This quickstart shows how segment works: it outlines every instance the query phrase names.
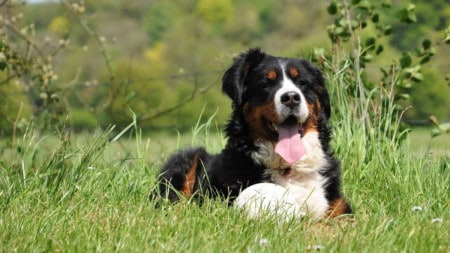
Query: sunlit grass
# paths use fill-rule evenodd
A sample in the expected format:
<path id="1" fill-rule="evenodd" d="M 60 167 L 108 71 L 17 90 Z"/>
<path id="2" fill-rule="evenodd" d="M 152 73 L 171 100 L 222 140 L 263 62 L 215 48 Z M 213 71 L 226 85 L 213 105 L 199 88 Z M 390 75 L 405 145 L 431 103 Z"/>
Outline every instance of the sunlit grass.
<path id="1" fill-rule="evenodd" d="M 246 220 L 238 210 L 228 207 L 225 202 L 210 200 L 201 205 L 185 202 L 175 205 L 166 204 L 156 209 L 147 199 L 148 193 L 154 189 L 157 170 L 164 158 L 177 147 L 192 144 L 192 134 L 170 135 L 150 133 L 144 137 L 136 130 L 134 135 L 124 135 L 116 142 L 105 142 L 106 133 L 95 133 L 71 136 L 66 146 L 54 136 L 35 137 L 32 133 L 18 143 L 25 150 L 13 160 L 1 160 L 0 238 L 2 251 L 58 251 L 73 252 L 112 251 L 139 252 L 143 251 L 230 252 L 254 251 L 261 252 L 301 252 L 311 250 L 346 252 L 360 251 L 383 252 L 447 252 L 449 248 L 448 224 L 449 220 L 449 171 L 434 157 L 422 157 L 408 158 L 408 147 L 397 150 L 396 157 L 387 155 L 383 150 L 379 150 L 385 159 L 359 161 L 355 155 L 363 151 L 353 148 L 360 146 L 356 140 L 351 141 L 354 145 L 339 148 L 345 171 L 344 180 L 344 191 L 355 211 L 354 215 L 338 219 L 315 222 L 307 220 L 293 220 L 284 224 L 269 216 L 260 220 Z M 213 131 L 197 132 L 196 137 L 206 142 L 210 138 L 221 141 L 222 135 Z M 57 186 L 53 172 L 61 171 L 65 165 L 65 176 Z M 337 144 L 346 138 L 346 133 L 341 129 L 336 129 Z M 391 149 L 388 143 L 373 144 L 380 149 Z M 60 155 L 59 159 L 52 163 L 50 158 Z M 82 161 L 87 164 L 83 167 L 79 166 Z"/>
<path id="2" fill-rule="evenodd" d="M 273 216 L 249 221 L 239 210 L 229 207 L 225 201 L 207 200 L 202 204 L 186 201 L 173 205 L 165 203 L 156 208 L 147 196 L 157 187 L 156 177 L 160 166 L 173 151 L 192 145 L 203 145 L 211 152 L 217 152 L 224 146 L 224 136 L 212 118 L 203 119 L 187 134 L 168 129 L 164 132 L 150 132 L 143 135 L 134 121 L 126 132 L 116 132 L 112 130 L 80 134 L 38 135 L 31 127 L 16 143 L 0 142 L 0 251 L 5 252 L 239 252 L 299 252 L 312 251 L 335 252 L 449 252 L 450 202 L 449 156 L 433 150 L 447 150 L 446 141 L 440 136 L 432 140 L 431 149 L 435 154 L 418 154 L 416 149 L 407 142 L 397 145 L 379 129 L 367 132 L 351 114 L 349 100 L 343 97 L 334 101 L 340 113 L 333 116 L 333 146 L 343 166 L 343 191 L 353 208 L 354 214 L 344 217 L 316 222 L 306 219 L 297 219 L 281 222 Z M 428 147 L 427 131 L 413 131 L 409 143 L 420 143 L 421 147 Z M 336 78 L 331 85 L 331 96 L 339 97 L 342 83 Z"/>

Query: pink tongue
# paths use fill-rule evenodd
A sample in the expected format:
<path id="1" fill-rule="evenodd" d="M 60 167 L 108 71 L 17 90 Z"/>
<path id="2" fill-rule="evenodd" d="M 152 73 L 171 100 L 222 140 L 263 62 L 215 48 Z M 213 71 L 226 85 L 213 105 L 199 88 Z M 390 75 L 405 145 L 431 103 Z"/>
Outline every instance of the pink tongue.
<path id="1" fill-rule="evenodd" d="M 281 156 L 287 163 L 291 164 L 297 161 L 306 153 L 306 149 L 302 141 L 298 132 L 298 125 L 284 126 L 280 125 L 278 128 L 279 138 L 278 142 L 275 147 L 275 152 Z"/>

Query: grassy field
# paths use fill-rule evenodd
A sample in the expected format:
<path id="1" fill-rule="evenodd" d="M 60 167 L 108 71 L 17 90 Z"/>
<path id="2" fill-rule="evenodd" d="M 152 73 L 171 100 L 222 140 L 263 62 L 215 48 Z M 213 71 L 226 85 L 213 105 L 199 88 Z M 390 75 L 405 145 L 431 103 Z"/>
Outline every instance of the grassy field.
<path id="1" fill-rule="evenodd" d="M 373 118 L 370 125 L 365 124 L 358 116 L 351 98 L 342 94 L 345 84 L 335 77 L 330 85 L 334 108 L 340 108 L 333 115 L 333 146 L 343 165 L 343 193 L 353 206 L 354 214 L 344 217 L 314 221 L 307 218 L 281 222 L 274 216 L 249 221 L 239 210 L 228 207 L 224 201 L 207 200 L 201 205 L 187 201 L 175 205 L 165 204 L 157 208 L 148 199 L 149 193 L 155 189 L 157 170 L 172 151 L 190 145 L 202 145 L 212 152 L 217 152 L 224 144 L 224 138 L 212 122 L 206 121 L 194 127 L 192 133 L 177 136 L 177 132 L 140 134 L 138 127 L 133 123 L 124 133 L 98 132 L 74 135 L 40 135 L 32 129 L 14 139 L 8 138 L 0 141 L 0 252 L 305 252 L 309 251 L 338 252 L 450 252 L 450 183 L 449 136 L 439 136 L 431 141 L 430 149 L 429 129 L 413 129 L 409 139 L 399 144 L 396 140 L 400 134 L 386 118 Z"/>
<path id="2" fill-rule="evenodd" d="M 352 139 L 352 146 L 345 145 L 346 154 L 340 144 L 336 145 L 345 168 L 344 181 L 344 191 L 356 212 L 351 216 L 317 222 L 306 219 L 280 222 L 275 217 L 268 217 L 258 220 L 248 220 L 239 211 L 229 207 L 223 202 L 211 200 L 201 205 L 188 202 L 156 208 L 147 200 L 148 193 L 154 188 L 157 169 L 169 153 L 178 146 L 201 144 L 208 139 L 210 150 L 218 150 L 222 144 L 223 138 L 218 134 L 198 133 L 176 137 L 159 134 L 143 137 L 139 135 L 124 136 L 110 143 L 106 134 L 101 133 L 73 136 L 67 140 L 55 140 L 54 136 L 38 137 L 31 132 L 16 143 L 15 150 L 9 150 L 4 142 L 0 172 L 0 252 L 96 252 L 181 252 L 303 252 L 307 251 L 340 252 L 449 252 L 449 183 L 448 156 L 414 156 L 408 153 L 408 147 L 396 149 L 394 155 L 387 153 L 386 143 L 379 142 L 375 148 L 384 148 L 375 157 L 363 156 L 359 146 L 364 144 Z M 421 136 L 419 132 L 410 137 L 417 139 Z M 422 129 L 423 136 L 428 132 Z M 336 137 L 339 144 L 339 131 Z"/>

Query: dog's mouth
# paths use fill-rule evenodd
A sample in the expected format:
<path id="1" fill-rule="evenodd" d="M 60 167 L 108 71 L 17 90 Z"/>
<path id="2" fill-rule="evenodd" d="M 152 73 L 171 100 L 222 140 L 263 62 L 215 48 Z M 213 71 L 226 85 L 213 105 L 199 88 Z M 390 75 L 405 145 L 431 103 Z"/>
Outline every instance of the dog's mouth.
<path id="1" fill-rule="evenodd" d="M 289 128 L 291 132 L 292 131 L 297 128 L 297 132 L 302 138 L 304 134 L 303 124 L 299 122 L 298 121 L 296 117 L 292 116 L 291 116 L 282 122 L 282 123 L 278 124 L 274 122 L 272 122 L 266 119 L 264 119 L 266 130 L 272 140 L 278 140 L 279 138 L 279 129 L 285 129 Z"/>
<path id="2" fill-rule="evenodd" d="M 306 153 L 306 149 L 301 138 L 304 134 L 303 124 L 298 121 L 296 117 L 291 116 L 279 124 L 266 120 L 266 128 L 269 135 L 276 142 L 275 147 L 275 152 L 281 156 L 289 165 L 297 161 Z"/>

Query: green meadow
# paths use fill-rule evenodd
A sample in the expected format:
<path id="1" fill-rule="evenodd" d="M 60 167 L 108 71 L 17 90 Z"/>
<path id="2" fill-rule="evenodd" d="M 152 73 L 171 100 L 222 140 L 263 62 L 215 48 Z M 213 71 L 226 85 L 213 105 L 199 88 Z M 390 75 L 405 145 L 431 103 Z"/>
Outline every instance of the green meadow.
<path id="1" fill-rule="evenodd" d="M 157 208 L 148 199 L 148 194 L 155 189 L 158 169 L 170 153 L 177 149 L 192 145 L 202 145 L 212 152 L 218 152 L 225 143 L 223 135 L 212 119 L 203 119 L 187 133 L 179 134 L 174 128 L 162 133 L 142 133 L 134 121 L 122 132 L 102 131 L 79 134 L 42 134 L 32 128 L 12 139 L 3 139 L 1 144 L 0 177 L 0 252 L 305 252 L 310 251 L 333 252 L 450 252 L 449 224 L 450 210 L 449 135 L 442 135 L 431 139 L 427 128 L 414 129 L 403 142 L 398 143 L 381 134 L 383 129 L 368 132 L 354 120 L 346 103 L 349 99 L 335 102 L 345 110 L 333 115 L 334 137 L 333 145 L 343 165 L 343 192 L 353 206 L 354 215 L 318 221 L 307 219 L 294 219 L 284 222 L 270 216 L 254 220 L 247 219 L 243 213 L 218 200 L 207 200 L 202 205 L 186 200 L 174 205 L 164 204 Z"/>

